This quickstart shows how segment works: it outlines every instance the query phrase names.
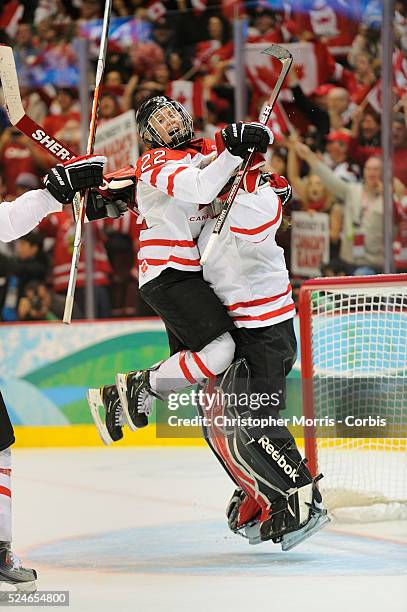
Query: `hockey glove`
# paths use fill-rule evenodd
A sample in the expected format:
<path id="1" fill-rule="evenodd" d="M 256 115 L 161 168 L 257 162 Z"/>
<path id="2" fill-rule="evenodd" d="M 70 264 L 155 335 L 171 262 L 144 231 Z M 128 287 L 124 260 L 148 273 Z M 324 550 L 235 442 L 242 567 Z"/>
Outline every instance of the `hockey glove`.
<path id="1" fill-rule="evenodd" d="M 98 219 L 107 218 L 116 219 L 124 215 L 124 213 L 128 211 L 127 202 L 120 200 L 111 200 L 103 197 L 99 191 L 90 191 L 88 197 L 86 208 L 86 215 L 89 221 L 93 221 Z"/>
<path id="2" fill-rule="evenodd" d="M 83 190 L 87 188 L 96 187 L 103 184 L 103 168 L 106 161 L 106 157 L 99 155 L 86 155 L 88 156 L 77 157 L 63 164 L 58 164 L 50 170 L 44 178 L 44 183 L 46 188 L 56 200 L 63 204 L 68 204 L 72 201 L 76 192 Z"/>
<path id="3" fill-rule="evenodd" d="M 292 196 L 292 188 L 290 184 L 286 178 L 277 174 L 273 173 L 266 173 L 261 176 L 267 180 L 274 191 L 278 196 L 281 201 L 283 207 L 291 200 Z"/>
<path id="4" fill-rule="evenodd" d="M 233 155 L 245 158 L 250 148 L 252 148 L 256 151 L 263 153 L 267 152 L 267 148 L 274 140 L 273 134 L 269 128 L 259 123 L 252 123 L 246 124 L 242 122 L 238 122 L 226 126 L 221 132 L 222 138 L 227 149 Z"/>
<path id="5" fill-rule="evenodd" d="M 98 191 L 106 198 L 114 200 L 121 200 L 131 205 L 135 204 L 136 183 L 135 170 L 133 166 L 128 166 L 119 170 L 106 175 L 105 178 L 106 180 L 102 187 L 100 187 Z"/>

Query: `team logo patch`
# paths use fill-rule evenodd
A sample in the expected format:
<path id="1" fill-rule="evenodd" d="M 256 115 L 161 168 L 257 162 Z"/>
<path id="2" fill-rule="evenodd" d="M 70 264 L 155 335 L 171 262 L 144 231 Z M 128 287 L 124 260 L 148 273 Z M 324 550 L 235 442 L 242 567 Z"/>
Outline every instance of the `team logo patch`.
<path id="1" fill-rule="evenodd" d="M 140 266 L 140 269 L 143 275 L 145 275 L 146 274 L 149 267 L 147 262 L 145 261 L 147 260 L 143 260 Z"/>

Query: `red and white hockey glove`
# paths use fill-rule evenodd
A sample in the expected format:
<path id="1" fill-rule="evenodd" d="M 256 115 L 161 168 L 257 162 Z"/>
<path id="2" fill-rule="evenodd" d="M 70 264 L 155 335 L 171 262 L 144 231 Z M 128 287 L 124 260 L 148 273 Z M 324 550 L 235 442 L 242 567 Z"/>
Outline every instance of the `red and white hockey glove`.
<path id="1" fill-rule="evenodd" d="M 127 166 L 119 170 L 105 175 L 105 183 L 98 190 L 104 197 L 113 200 L 120 200 L 125 202 L 129 205 L 134 205 L 136 198 L 136 183 L 135 168 L 132 166 Z"/>
<path id="2" fill-rule="evenodd" d="M 127 210 L 129 206 L 134 208 L 135 202 L 136 179 L 134 167 L 129 166 L 106 175 L 104 184 L 96 190 L 91 192 L 86 211 L 87 216 L 89 220 L 93 220 L 106 217 L 113 218 L 117 218 L 123 215 Z"/>
<path id="3" fill-rule="evenodd" d="M 279 197 L 283 206 L 287 204 L 291 200 L 292 194 L 292 188 L 290 184 L 286 178 L 277 174 L 273 173 L 266 173 L 261 176 L 267 180 L 274 191 Z"/>
<path id="4" fill-rule="evenodd" d="M 72 201 L 76 192 L 84 190 L 88 188 L 97 187 L 103 184 L 103 169 L 106 161 L 106 157 L 99 155 L 87 155 L 80 157 L 76 157 L 63 164 L 58 164 L 50 170 L 44 178 L 44 183 L 46 188 L 56 200 L 63 204 L 68 204 Z"/>

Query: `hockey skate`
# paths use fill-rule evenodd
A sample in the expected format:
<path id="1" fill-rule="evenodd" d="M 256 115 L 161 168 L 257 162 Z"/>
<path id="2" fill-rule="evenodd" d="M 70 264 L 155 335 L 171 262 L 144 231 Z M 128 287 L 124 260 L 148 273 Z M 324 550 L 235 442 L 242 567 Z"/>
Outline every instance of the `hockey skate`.
<path id="1" fill-rule="evenodd" d="M 249 543 L 254 545 L 271 539 L 274 543 L 280 543 L 283 551 L 290 550 L 322 529 L 330 522 L 327 511 L 323 506 L 322 497 L 315 483 L 323 476 L 319 476 L 311 483 L 297 490 L 287 498 L 281 497 L 273 503 L 269 519 L 245 527 L 245 536 L 249 539 Z"/>
<path id="2" fill-rule="evenodd" d="M 87 399 L 89 407 L 100 437 L 105 444 L 108 445 L 119 440 L 123 437 L 122 427 L 125 421 L 117 389 L 115 385 L 111 385 L 96 389 L 89 389 L 87 395 Z M 102 412 L 103 418 L 101 416 Z"/>
<path id="3" fill-rule="evenodd" d="M 21 591 L 32 592 L 36 592 L 36 584 L 37 574 L 35 570 L 31 569 L 23 568 L 19 559 L 15 556 L 14 556 L 9 547 L 0 547 L 0 586 L 3 584 L 14 586 L 16 590 Z"/>
<path id="4" fill-rule="evenodd" d="M 126 374 L 117 373 L 116 380 L 116 384 L 124 414 L 128 425 L 131 430 L 135 431 L 148 425 L 148 418 L 152 412 L 154 398 L 161 399 L 159 395 L 152 391 L 149 380 L 151 369 L 146 370 L 132 371 Z"/>
<path id="5" fill-rule="evenodd" d="M 248 496 L 241 488 L 236 488 L 227 506 L 226 513 L 229 527 L 233 532 L 244 536 L 242 532 L 247 527 L 252 526 L 259 521 L 259 519 L 262 510 L 256 500 Z"/>

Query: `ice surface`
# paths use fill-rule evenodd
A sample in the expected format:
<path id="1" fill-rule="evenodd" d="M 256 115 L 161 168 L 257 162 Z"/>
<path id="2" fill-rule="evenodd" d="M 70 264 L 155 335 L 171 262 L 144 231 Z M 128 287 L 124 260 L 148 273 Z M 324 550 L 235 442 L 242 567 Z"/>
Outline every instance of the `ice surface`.
<path id="1" fill-rule="evenodd" d="M 279 546 L 270 543 L 254 546 L 228 531 L 223 510 L 233 488 L 214 458 L 203 448 L 164 448 L 128 449 L 102 448 L 98 449 L 20 450 L 14 451 L 14 549 L 27 566 L 35 567 L 39 573 L 38 589 L 69 589 L 72 612 L 136 611 L 203 612 L 277 611 L 286 612 L 316 609 L 331 612 L 344 612 L 344 607 L 361 612 L 407 612 L 407 527 L 405 522 L 384 523 L 365 525 L 333 525 L 291 552 L 283 553 Z"/>

